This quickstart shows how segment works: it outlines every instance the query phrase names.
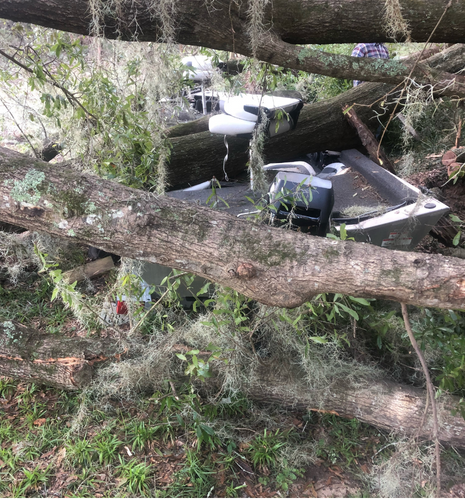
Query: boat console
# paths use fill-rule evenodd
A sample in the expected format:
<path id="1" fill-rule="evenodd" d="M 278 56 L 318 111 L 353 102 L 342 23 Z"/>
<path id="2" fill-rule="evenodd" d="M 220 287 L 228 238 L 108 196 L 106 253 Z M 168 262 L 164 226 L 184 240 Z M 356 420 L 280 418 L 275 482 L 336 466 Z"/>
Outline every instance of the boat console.
<path id="1" fill-rule="evenodd" d="M 274 163 L 264 166 L 264 170 L 274 172 L 275 176 L 268 191 L 270 217 L 276 225 L 289 224 L 292 228 L 322 236 L 326 235 L 329 228 L 329 221 L 334 202 L 334 195 L 331 181 L 318 178 L 312 166 L 304 161 L 282 163 Z M 213 133 L 247 138 L 251 139 L 258 124 L 266 119 L 265 132 L 269 138 L 293 130 L 296 126 L 303 104 L 300 99 L 282 97 L 270 95 L 252 95 L 248 94 L 230 97 L 219 102 L 222 113 L 209 118 L 209 130 Z"/>

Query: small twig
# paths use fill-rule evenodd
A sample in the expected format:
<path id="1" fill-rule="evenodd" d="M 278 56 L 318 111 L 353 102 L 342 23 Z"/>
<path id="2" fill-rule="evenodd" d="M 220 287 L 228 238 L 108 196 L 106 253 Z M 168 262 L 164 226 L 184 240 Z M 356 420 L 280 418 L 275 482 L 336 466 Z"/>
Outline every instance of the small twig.
<path id="1" fill-rule="evenodd" d="M 19 130 L 22 136 L 26 139 L 33 151 L 36 158 L 40 160 L 41 157 L 36 150 L 30 140 L 17 121 L 7 105 L 4 100 L 0 96 L 0 100 L 12 119 Z"/>
<path id="2" fill-rule="evenodd" d="M 61 90 L 66 96 L 71 105 L 80 107 L 86 114 L 87 116 L 91 117 L 98 122 L 99 120 L 96 116 L 89 112 L 71 92 L 62 85 L 58 83 L 48 70 L 48 69 L 44 67 L 44 73 L 46 73 L 50 81 L 46 82 Z M 0 54 L 18 66 L 31 74 L 35 74 L 33 70 L 19 61 L 15 58 L 11 56 L 4 51 L 0 49 Z"/>
<path id="3" fill-rule="evenodd" d="M 439 440 L 438 435 L 438 424 L 437 407 L 435 399 L 435 393 L 426 362 L 422 352 L 419 347 L 412 330 L 409 319 L 407 307 L 405 303 L 401 303 L 402 313 L 406 329 L 411 343 L 420 361 L 426 380 L 427 390 L 432 408 L 433 416 L 433 428 L 436 456 L 436 480 L 437 496 L 440 496 L 441 482 L 440 476 L 441 472 Z"/>
<path id="4" fill-rule="evenodd" d="M 429 393 L 427 390 L 426 395 L 426 399 L 425 408 L 423 413 L 422 420 L 418 429 L 418 431 L 416 437 L 417 439 L 420 434 L 424 425 L 427 413 L 429 406 Z"/>
<path id="5" fill-rule="evenodd" d="M 174 397 L 176 401 L 179 401 L 180 398 L 177 395 L 177 393 L 173 382 L 170 379 L 169 383 L 171 387 Z"/>
<path id="6" fill-rule="evenodd" d="M 389 443 L 387 444 L 381 448 L 371 457 L 372 462 L 373 464 L 373 459 L 380 453 L 385 449 L 391 446 L 394 446 L 400 443 L 402 441 L 397 441 L 399 442 Z"/>
<path id="7" fill-rule="evenodd" d="M 461 135 L 462 123 L 462 118 L 459 118 L 459 121 L 457 127 L 457 133 L 455 143 L 455 148 L 459 148 L 460 146 Z"/>

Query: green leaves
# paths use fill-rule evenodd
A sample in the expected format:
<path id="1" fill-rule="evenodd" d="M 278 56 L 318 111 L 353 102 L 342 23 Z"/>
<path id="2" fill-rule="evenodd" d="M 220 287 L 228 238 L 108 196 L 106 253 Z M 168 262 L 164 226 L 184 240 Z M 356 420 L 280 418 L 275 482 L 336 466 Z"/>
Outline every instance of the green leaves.
<path id="1" fill-rule="evenodd" d="M 208 351 L 202 354 L 203 357 L 198 357 L 200 352 L 197 348 L 189 351 L 184 354 L 176 353 L 177 357 L 188 364 L 184 374 L 198 378 L 202 381 L 212 376 L 211 367 L 210 365 L 212 361 L 222 361 L 225 363 L 229 362 L 225 359 L 221 359 L 222 351 L 217 347 L 210 343 L 207 347 Z"/>
<path id="2" fill-rule="evenodd" d="M 453 214 L 449 214 L 450 219 L 455 223 L 459 225 L 460 228 L 463 228 L 464 222 L 457 216 Z M 453 246 L 457 246 L 459 245 L 462 233 L 462 229 L 460 229 L 455 236 L 452 242 Z"/>
<path id="3" fill-rule="evenodd" d="M 343 223 L 339 228 L 339 236 L 335 235 L 336 234 L 330 233 L 326 234 L 326 237 L 330 239 L 337 240 L 345 241 L 349 240 L 350 241 L 354 241 L 354 237 L 348 237 L 348 236 L 345 223 Z"/>

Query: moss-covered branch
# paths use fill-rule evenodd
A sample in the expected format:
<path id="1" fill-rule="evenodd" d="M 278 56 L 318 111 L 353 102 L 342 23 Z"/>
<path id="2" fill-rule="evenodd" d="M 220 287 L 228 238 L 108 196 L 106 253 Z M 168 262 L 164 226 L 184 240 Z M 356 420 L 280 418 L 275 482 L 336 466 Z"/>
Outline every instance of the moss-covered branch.
<path id="1" fill-rule="evenodd" d="M 304 44 L 355 43 L 362 41 L 379 42 L 406 39 L 406 33 L 394 32 L 392 20 L 385 13 L 385 0 L 343 2 L 315 0 L 275 0 L 261 15 L 261 27 L 248 25 L 249 2 L 231 2 L 227 0 L 215 0 L 215 7 L 210 10 L 204 0 L 178 0 L 173 6 L 172 18 L 177 20 L 166 27 L 167 20 L 157 15 L 156 9 L 144 8 L 129 1 L 119 2 L 114 14 L 107 7 L 99 9 L 99 2 L 93 2 L 91 10 L 88 3 L 69 0 L 12 0 L 0 3 L 0 18 L 32 23 L 85 35 L 89 35 L 92 22 L 100 23 L 100 31 L 110 38 L 144 41 L 160 41 L 168 32 L 175 42 L 235 52 L 248 56 L 254 55 L 273 64 L 336 77 L 397 84 L 410 75 L 412 66 L 403 62 L 363 59 L 338 56 L 300 46 Z M 465 7 L 462 2 L 452 2 L 446 10 L 443 1 L 418 2 L 414 0 L 405 0 L 402 4 L 401 21 L 409 30 L 413 41 L 427 41 L 430 37 L 433 42 L 461 43 L 464 39 Z M 436 86 L 436 90 L 460 95 L 464 93 L 464 77 L 439 73 L 425 66 L 418 65 L 411 75 L 418 83 Z M 255 41 L 251 48 L 251 38 Z"/>
<path id="2" fill-rule="evenodd" d="M 248 222 L 219 211 L 136 190 L 90 175 L 74 171 L 70 165 L 51 165 L 0 147 L 0 220 L 33 230 L 41 231 L 98 247 L 119 255 L 160 264 L 191 272 L 215 282 L 228 286 L 262 303 L 291 308 L 304 303 L 317 293 L 336 292 L 358 296 L 385 298 L 421 306 L 460 309 L 465 308 L 465 270 L 462 260 L 432 255 L 395 251 L 349 241 L 335 241 Z"/>

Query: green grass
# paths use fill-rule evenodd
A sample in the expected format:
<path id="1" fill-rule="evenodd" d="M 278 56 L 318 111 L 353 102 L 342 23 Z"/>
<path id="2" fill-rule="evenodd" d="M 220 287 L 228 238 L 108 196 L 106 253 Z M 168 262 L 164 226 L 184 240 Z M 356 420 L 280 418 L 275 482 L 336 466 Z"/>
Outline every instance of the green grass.
<path id="1" fill-rule="evenodd" d="M 95 448 L 91 444 L 86 438 L 79 438 L 72 442 L 68 442 L 66 445 L 66 452 L 68 461 L 72 467 L 77 467 L 88 468 L 92 465 Z"/>
<path id="2" fill-rule="evenodd" d="M 126 429 L 128 439 L 132 446 L 136 450 L 142 450 L 149 444 L 153 441 L 159 432 L 164 426 L 158 425 L 153 425 L 150 421 L 146 423 L 143 421 L 139 422 L 135 421 L 131 421 L 128 425 Z"/>
<path id="3" fill-rule="evenodd" d="M 173 390 L 166 379 L 161 386 L 165 388 L 155 393 L 133 394 L 131 401 L 107 398 L 103 400 L 88 392 L 66 392 L 33 384 L 18 383 L 3 377 L 0 384 L 0 496 L 71 497 L 173 497 L 242 496 L 246 477 L 258 496 L 258 488 L 291 497 L 311 460 L 304 462 L 290 452 L 293 447 L 305 447 L 313 453 L 311 459 L 323 468 L 334 467 L 358 477 L 363 476 L 360 465 L 370 463 L 373 455 L 389 442 L 379 431 L 358 421 L 313 412 L 303 415 L 251 402 L 242 394 L 215 394 L 215 398 L 203 398 L 191 382 Z M 13 300 L 9 318 L 29 320 L 43 313 L 42 330 L 59 331 L 69 314 L 56 304 L 49 308 L 50 287 L 35 283 L 32 296 L 24 290 L 0 290 Z M 448 452 L 446 467 L 459 478 L 465 462 L 465 454 Z M 444 326 L 454 329 L 459 344 L 461 322 L 446 317 Z M 441 342 L 440 332 L 422 328 L 423 335 Z M 392 446 L 377 454 L 377 459 L 389 459 L 393 452 Z M 368 486 L 362 484 L 364 494 L 372 493 Z M 441 326 L 435 316 L 430 318 L 435 326 Z M 8 309 L 2 299 L 0 313 Z M 78 415 L 83 418 L 77 426 Z M 244 466 L 253 472 L 244 472 Z"/>
<path id="4" fill-rule="evenodd" d="M 130 494 L 146 496 L 149 492 L 154 482 L 154 478 L 152 476 L 152 470 L 151 466 L 133 459 L 126 463 L 120 458 L 121 464 L 117 469 L 122 480 L 119 484 L 120 487 L 125 487 Z"/>
<path id="5" fill-rule="evenodd" d="M 209 493 L 211 497 L 215 485 L 214 476 L 215 472 L 212 464 L 210 460 L 205 458 L 194 450 L 186 449 L 185 465 L 177 475 L 177 483 L 171 487 L 168 491 L 173 497 L 183 497 L 206 498 Z"/>
<path id="6" fill-rule="evenodd" d="M 97 436 L 93 442 L 96 452 L 100 465 L 108 465 L 113 462 L 116 461 L 119 455 L 118 452 L 119 447 L 123 444 L 118 438 L 118 437 L 108 430 L 105 430 Z"/>
<path id="7" fill-rule="evenodd" d="M 269 432 L 265 429 L 262 435 L 255 437 L 253 441 L 251 441 L 248 451 L 251 457 L 254 466 L 260 469 L 274 467 L 279 457 L 279 450 L 286 443 L 280 439 L 280 434 L 278 430 L 274 434 Z"/>
<path id="8" fill-rule="evenodd" d="M 74 497 L 197 497 L 217 496 L 240 497 L 245 475 L 237 463 L 246 464 L 255 474 L 246 476 L 256 488 L 260 487 L 267 491 L 278 491 L 281 496 L 293 495 L 293 484 L 301 481 L 306 468 L 289 460 L 286 451 L 290 446 L 306 444 L 315 447 L 315 460 L 320 462 L 322 467 L 338 467 L 346 473 L 361 475 L 360 464 L 370 462 L 374 453 L 386 444 L 385 438 L 375 429 L 354 420 L 342 419 L 336 416 L 313 413 L 301 416 L 301 430 L 297 430 L 292 423 L 294 416 L 285 412 L 245 404 L 242 397 L 233 412 L 233 418 L 213 411 L 211 402 L 205 404 L 198 395 L 181 394 L 175 404 L 161 404 L 171 392 L 157 394 L 156 398 L 141 395 L 137 404 L 121 406 L 117 401 L 110 415 L 97 407 L 91 408 L 89 422 L 76 434 L 70 434 L 70 426 L 79 409 L 79 396 L 32 385 L 18 386 L 16 395 L 12 398 L 13 406 L 5 409 L 0 424 L 0 436 L 2 443 L 0 451 L 0 496 L 22 496 L 43 497 L 47 495 Z M 460 475 L 465 461 L 465 454 L 450 451 L 445 455 L 448 470 Z M 207 436 L 216 440 L 199 442 L 199 431 L 202 427 Z M 387 459 L 393 451 L 389 446 L 376 459 Z M 34 424 L 32 419 L 43 414 L 46 423 Z M 266 414 L 266 428 L 257 416 Z M 60 487 L 64 477 L 71 479 Z M 315 443 L 315 431 L 321 438 Z M 157 482 L 162 477 L 168 482 Z"/>

